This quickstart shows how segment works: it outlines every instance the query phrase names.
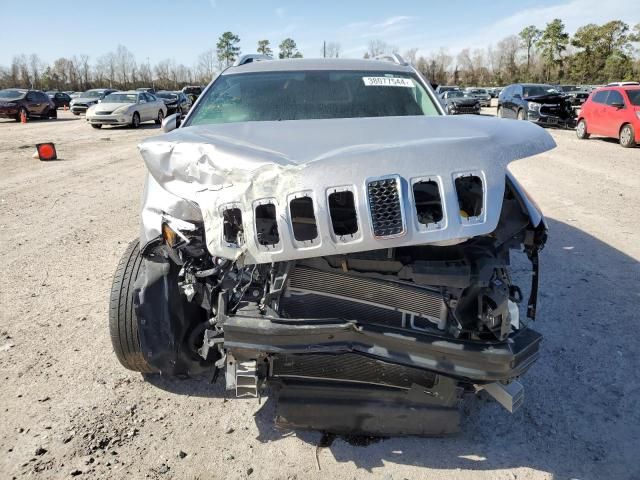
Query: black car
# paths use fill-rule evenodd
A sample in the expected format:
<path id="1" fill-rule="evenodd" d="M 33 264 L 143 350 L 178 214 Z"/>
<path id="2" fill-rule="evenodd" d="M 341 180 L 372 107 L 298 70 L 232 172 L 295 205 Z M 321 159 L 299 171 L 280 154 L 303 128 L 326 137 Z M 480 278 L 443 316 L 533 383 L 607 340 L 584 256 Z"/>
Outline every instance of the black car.
<path id="1" fill-rule="evenodd" d="M 186 86 L 182 88 L 182 93 L 184 94 L 194 103 L 197 99 L 202 93 L 206 87 L 194 86 Z"/>
<path id="2" fill-rule="evenodd" d="M 71 98 L 68 94 L 63 92 L 49 91 L 47 94 L 55 104 L 56 108 L 62 108 L 66 106 L 67 108 L 70 106 Z"/>
<path id="3" fill-rule="evenodd" d="M 20 89 L 5 89 L 0 91 L 0 118 L 11 118 L 20 121 L 23 114 L 27 118 L 35 117 L 44 118 L 57 118 L 57 112 L 54 102 L 44 92 L 36 90 Z"/>
<path id="4" fill-rule="evenodd" d="M 157 91 L 155 96 L 164 101 L 167 108 L 167 115 L 175 113 L 179 113 L 182 115 L 186 115 L 191 107 L 192 103 L 190 99 L 181 91 Z"/>
<path id="5" fill-rule="evenodd" d="M 479 114 L 481 109 L 481 104 L 479 99 L 472 96 L 466 95 L 461 90 L 450 90 L 444 92 L 441 96 L 442 100 L 441 102 L 448 114 Z"/>
<path id="6" fill-rule="evenodd" d="M 589 95 L 589 92 L 583 87 L 578 86 L 574 85 L 561 85 L 560 89 L 572 106 L 581 106 L 585 102 Z"/>
<path id="7" fill-rule="evenodd" d="M 558 125 L 569 127 L 575 127 L 575 114 L 569 100 L 553 86 L 544 84 L 513 84 L 504 88 L 500 94 L 498 100 L 497 113 L 498 117 L 532 121 L 540 125 Z"/>

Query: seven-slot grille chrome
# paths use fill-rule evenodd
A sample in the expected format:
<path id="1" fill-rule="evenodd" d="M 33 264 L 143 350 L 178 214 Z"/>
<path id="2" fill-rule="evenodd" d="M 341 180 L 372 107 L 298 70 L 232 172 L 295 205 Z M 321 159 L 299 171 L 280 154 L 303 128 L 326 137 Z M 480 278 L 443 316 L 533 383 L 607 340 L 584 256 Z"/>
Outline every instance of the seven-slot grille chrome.
<path id="1" fill-rule="evenodd" d="M 383 237 L 396 236 L 401 234 L 405 231 L 400 192 L 401 185 L 398 178 L 394 177 L 368 181 L 367 190 L 373 232 L 376 237 Z"/>

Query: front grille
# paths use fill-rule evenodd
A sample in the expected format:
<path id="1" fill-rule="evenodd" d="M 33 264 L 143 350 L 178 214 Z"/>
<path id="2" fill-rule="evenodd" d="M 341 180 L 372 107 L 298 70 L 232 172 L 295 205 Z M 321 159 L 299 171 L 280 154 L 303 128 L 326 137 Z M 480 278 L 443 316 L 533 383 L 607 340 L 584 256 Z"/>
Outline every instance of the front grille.
<path id="1" fill-rule="evenodd" d="M 298 378 L 322 380 L 365 383 L 388 386 L 405 389 L 409 389 L 415 384 L 429 388 L 435 385 L 436 375 L 431 372 L 389 363 L 353 353 L 347 353 L 339 355 L 317 354 L 291 355 L 279 355 L 274 357 L 272 376 L 286 378 Z"/>
<path id="2" fill-rule="evenodd" d="M 290 272 L 288 289 L 308 293 L 315 293 L 323 296 L 342 299 L 415 315 L 439 319 L 444 309 L 444 303 L 440 292 L 430 289 L 410 284 L 361 276 L 326 271 L 299 265 Z"/>
<path id="3" fill-rule="evenodd" d="M 378 237 L 386 237 L 401 234 L 404 230 L 399 189 L 400 185 L 398 179 L 394 178 L 388 178 L 369 182 L 367 187 L 371 217 L 374 235 Z"/>
<path id="4" fill-rule="evenodd" d="M 96 115 L 109 115 L 113 112 L 111 111 L 98 111 L 97 110 Z"/>
<path id="5" fill-rule="evenodd" d="M 479 111 L 473 106 L 458 106 L 456 112 L 456 113 L 463 114 L 469 114 L 476 113 Z"/>
<path id="6" fill-rule="evenodd" d="M 560 116 L 562 112 L 562 108 L 559 106 L 551 106 L 543 105 L 540 109 L 540 114 L 544 115 L 559 116 Z"/>

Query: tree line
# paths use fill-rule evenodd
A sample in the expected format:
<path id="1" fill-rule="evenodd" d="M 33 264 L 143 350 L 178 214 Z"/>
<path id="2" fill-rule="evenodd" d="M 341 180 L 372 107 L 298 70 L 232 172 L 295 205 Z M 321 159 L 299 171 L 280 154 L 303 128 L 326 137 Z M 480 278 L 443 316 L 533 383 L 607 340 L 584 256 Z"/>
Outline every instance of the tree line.
<path id="1" fill-rule="evenodd" d="M 426 56 L 417 56 L 418 48 L 407 49 L 402 55 L 434 84 L 480 85 L 485 86 L 524 82 L 595 84 L 640 78 L 640 57 L 637 45 L 640 40 L 640 23 L 632 27 L 620 20 L 611 21 L 601 25 L 590 24 L 579 27 L 573 35 L 568 34 L 561 19 L 554 19 L 542 28 L 532 25 L 526 27 L 517 35 L 511 35 L 484 49 L 464 49 L 452 56 L 445 47 Z M 224 32 L 218 39 L 215 47 L 200 53 L 194 65 L 188 66 L 166 58 L 152 66 L 148 58 L 142 62 L 125 46 L 120 45 L 113 51 L 98 57 L 92 62 L 89 56 L 84 54 L 58 58 L 51 63 L 46 63 L 36 54 L 14 56 L 9 67 L 0 66 L 0 88 L 20 87 L 48 90 L 84 90 L 97 87 L 108 87 L 122 89 L 153 86 L 158 89 L 178 89 L 186 85 L 205 85 L 220 71 L 230 65 L 241 55 L 240 37 L 232 32 Z M 371 40 L 363 58 L 372 58 L 382 54 L 397 53 L 399 48 L 380 40 Z M 303 57 L 293 38 L 287 38 L 278 43 L 278 59 Z M 324 42 L 320 50 L 320 56 L 339 58 L 343 52 L 339 42 Z M 252 51 L 274 56 L 270 41 L 263 38 Z"/>
<path id="2" fill-rule="evenodd" d="M 640 23 L 632 27 L 620 20 L 611 21 L 601 25 L 589 24 L 582 26 L 572 35 L 568 34 L 561 19 L 554 19 L 542 28 L 532 25 L 526 27 L 517 35 L 508 36 L 497 43 L 484 49 L 463 49 L 455 57 L 443 48 L 433 54 L 416 58 L 416 48 L 405 52 L 406 58 L 434 84 L 455 84 L 469 86 L 497 86 L 520 82 L 597 85 L 613 81 L 640 80 L 640 52 L 637 47 L 640 37 Z M 395 48 L 373 41 L 364 57 L 379 53 L 388 53 Z"/>

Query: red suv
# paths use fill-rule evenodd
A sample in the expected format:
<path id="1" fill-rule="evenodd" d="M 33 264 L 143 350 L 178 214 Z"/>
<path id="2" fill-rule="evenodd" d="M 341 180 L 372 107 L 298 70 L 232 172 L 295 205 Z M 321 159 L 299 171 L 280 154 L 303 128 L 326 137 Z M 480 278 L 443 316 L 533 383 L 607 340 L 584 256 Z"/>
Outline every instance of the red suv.
<path id="1" fill-rule="evenodd" d="M 606 87 L 595 90 L 583 105 L 579 115 L 576 130 L 578 138 L 586 139 L 592 134 L 618 138 L 621 145 L 628 148 L 633 147 L 640 142 L 640 86 L 618 86 L 616 87 Z"/>

